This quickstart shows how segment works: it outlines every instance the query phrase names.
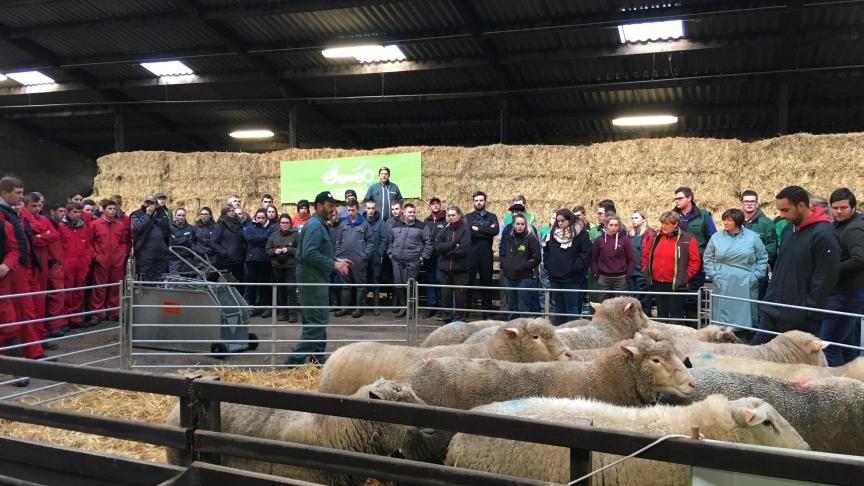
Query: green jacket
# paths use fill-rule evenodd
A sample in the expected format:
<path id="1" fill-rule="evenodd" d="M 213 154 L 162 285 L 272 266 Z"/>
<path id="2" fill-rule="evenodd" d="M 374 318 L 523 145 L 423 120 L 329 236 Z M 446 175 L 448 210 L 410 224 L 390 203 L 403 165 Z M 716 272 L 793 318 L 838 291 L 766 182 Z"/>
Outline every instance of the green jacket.
<path id="1" fill-rule="evenodd" d="M 744 228 L 748 229 L 758 234 L 765 247 L 768 254 L 769 263 L 773 263 L 776 259 L 778 244 L 778 237 L 775 231 L 775 224 L 758 208 L 752 218 L 744 223 Z"/>
<path id="2" fill-rule="evenodd" d="M 785 227 L 788 225 L 788 221 L 784 218 L 778 218 L 774 220 L 777 247 L 778 251 L 782 243 L 782 239 L 781 236 Z"/>
<path id="3" fill-rule="evenodd" d="M 297 281 L 301 283 L 328 283 L 330 275 L 335 263 L 334 248 L 329 230 L 322 219 L 316 214 L 307 221 L 300 233 L 300 239 L 295 256 L 297 263 Z"/>

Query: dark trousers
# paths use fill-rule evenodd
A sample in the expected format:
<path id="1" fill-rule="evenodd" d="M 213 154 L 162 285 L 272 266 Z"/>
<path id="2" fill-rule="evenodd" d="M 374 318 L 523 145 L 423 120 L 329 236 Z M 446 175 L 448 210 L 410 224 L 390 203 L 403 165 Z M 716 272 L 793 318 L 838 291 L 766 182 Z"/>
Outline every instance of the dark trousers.
<path id="1" fill-rule="evenodd" d="M 555 326 L 574 320 L 581 319 L 582 309 L 585 297 L 585 292 L 557 292 L 553 291 L 552 295 L 554 299 L 554 312 L 557 314 L 566 314 L 568 315 L 554 316 L 552 321 Z M 550 284 L 552 289 L 568 290 L 586 290 L 586 283 L 582 282 L 570 282 L 550 279 Z"/>
<path id="2" fill-rule="evenodd" d="M 278 306 L 297 306 L 298 300 L 296 286 L 279 286 L 277 290 L 277 302 Z M 274 282 L 281 283 L 296 284 L 296 267 L 289 267 L 287 268 L 273 268 Z M 288 312 L 295 313 L 297 309 L 281 309 Z"/>
<path id="3" fill-rule="evenodd" d="M 538 292 L 531 290 L 511 290 L 509 289 L 504 291 L 506 296 L 507 311 L 530 312 L 538 312 L 536 304 L 538 303 L 537 296 Z M 502 274 L 501 278 L 502 286 L 507 288 L 530 289 L 537 289 L 537 284 L 536 279 L 531 278 L 511 280 Z M 533 316 L 526 314 L 508 314 L 507 317 L 509 321 L 516 318 L 528 318 Z"/>
<path id="4" fill-rule="evenodd" d="M 372 286 L 376 292 L 378 290 L 377 285 L 381 283 L 382 267 L 382 257 L 373 253 L 367 264 L 367 280 L 371 288 Z"/>
<path id="5" fill-rule="evenodd" d="M 674 319 L 681 319 L 685 317 L 684 304 L 684 296 L 664 295 L 654 295 L 657 305 L 657 319 L 669 318 Z M 657 292 L 673 292 L 674 290 L 672 283 L 662 282 L 653 282 L 652 287 L 652 291 Z M 686 324 L 682 322 L 670 321 L 676 324 Z"/>
<path id="6" fill-rule="evenodd" d="M 290 365 L 299 365 L 304 363 L 306 357 L 310 356 L 321 364 L 327 360 L 324 354 L 326 347 L 326 326 L 329 322 L 329 313 L 327 308 L 328 296 L 328 286 L 302 286 L 300 290 L 300 303 L 305 306 L 317 306 L 312 309 L 303 309 L 302 316 L 303 327 L 299 342 L 295 344 L 292 352 L 297 353 L 290 356 L 286 359 L 285 364 Z"/>
<path id="7" fill-rule="evenodd" d="M 162 275 L 168 272 L 168 260 L 167 256 L 153 256 L 143 255 L 136 258 L 136 271 L 138 274 L 138 279 L 142 281 L 161 281 Z"/>
<path id="8" fill-rule="evenodd" d="M 440 272 L 437 266 L 438 261 L 437 257 L 434 257 L 428 261 L 424 261 L 423 265 L 424 269 L 424 277 L 423 282 L 427 284 L 435 285 L 440 283 Z M 426 290 L 426 301 L 425 305 L 431 307 L 441 307 L 441 289 L 437 287 L 428 287 Z"/>
<path id="9" fill-rule="evenodd" d="M 249 283 L 272 283 L 272 265 L 268 262 L 247 262 L 245 265 L 245 281 Z M 250 305 L 263 305 L 267 306 L 272 305 L 272 287 L 255 285 L 256 286 L 247 286 L 245 294 L 245 298 Z"/>
<path id="10" fill-rule="evenodd" d="M 441 271 L 441 284 L 451 286 L 457 286 L 464 287 L 457 289 L 446 287 L 441 289 L 442 301 L 441 307 L 451 309 L 450 314 L 443 317 L 455 320 L 459 320 L 463 318 L 462 311 L 456 311 L 452 309 L 466 309 L 467 301 L 467 292 L 465 288 L 468 282 L 468 272 L 457 272 Z"/>
<path id="11" fill-rule="evenodd" d="M 819 334 L 820 339 L 831 342 L 855 346 L 860 346 L 860 318 L 827 314 L 823 319 Z M 864 309 L 864 301 L 860 292 L 849 291 L 851 292 L 836 292 L 829 296 L 826 306 L 828 310 L 860 314 Z M 825 348 L 824 352 L 829 366 L 834 367 L 843 365 L 855 359 L 860 355 L 860 351 L 831 345 Z"/>
<path id="12" fill-rule="evenodd" d="M 480 243 L 481 246 L 472 249 L 472 253 L 469 258 L 468 287 L 476 285 L 492 287 L 493 261 L 493 256 L 491 247 L 487 247 L 486 243 Z M 482 305 L 484 310 L 492 310 L 492 301 L 495 294 L 495 290 L 481 290 Z M 467 293 L 468 305 L 473 308 L 474 297 L 473 290 L 469 289 Z M 479 274 L 479 282 L 477 277 Z"/>

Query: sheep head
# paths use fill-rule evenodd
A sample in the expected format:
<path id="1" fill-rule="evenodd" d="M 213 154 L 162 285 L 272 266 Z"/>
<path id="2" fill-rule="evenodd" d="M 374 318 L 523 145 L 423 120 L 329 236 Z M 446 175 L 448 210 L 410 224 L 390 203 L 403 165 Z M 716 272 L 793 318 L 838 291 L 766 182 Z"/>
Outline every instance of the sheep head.
<path id="1" fill-rule="evenodd" d="M 830 343 L 821 340 L 812 334 L 801 331 L 795 330 L 793 331 L 788 331 L 778 336 L 768 343 L 767 346 L 781 348 L 780 353 L 787 353 L 786 362 L 808 364 L 818 366 L 827 366 L 827 360 L 823 351 Z"/>
<path id="2" fill-rule="evenodd" d="M 378 378 L 376 382 L 360 389 L 355 395 L 362 397 L 366 397 L 373 399 L 405 403 L 424 404 L 426 403 L 417 396 L 409 385 L 404 385 L 391 381 Z"/>
<path id="3" fill-rule="evenodd" d="M 640 301 L 632 297 L 615 297 L 617 298 L 606 299 L 601 304 L 595 303 L 591 304 L 595 312 L 592 322 L 596 322 L 607 323 L 619 331 L 623 335 L 631 336 L 639 330 L 647 328 L 649 324 L 649 320 L 643 311 Z"/>
<path id="4" fill-rule="evenodd" d="M 567 361 L 571 360 L 572 354 L 570 350 L 559 338 L 554 328 L 547 319 L 537 318 L 535 319 L 527 319 L 517 322 L 511 322 L 504 326 L 499 327 L 491 339 L 486 340 L 490 355 L 494 359 L 505 359 L 516 362 Z"/>
<path id="5" fill-rule="evenodd" d="M 692 395 L 695 389 L 695 383 L 686 366 L 679 351 L 668 341 L 657 341 L 637 334 L 637 338 L 619 343 L 620 352 L 628 363 L 637 370 L 637 392 L 642 400 L 648 403 L 654 403 L 659 394 L 670 394 L 680 397 L 686 398 Z"/>
<path id="6" fill-rule="evenodd" d="M 810 450 L 809 446 L 799 434 L 777 410 L 767 402 L 759 398 L 753 397 L 747 397 L 728 402 L 728 410 L 737 430 L 729 435 L 737 436 L 742 435 L 748 437 L 744 442 L 755 444 L 787 448 Z M 709 399 L 715 397 L 720 395 L 712 395 Z"/>

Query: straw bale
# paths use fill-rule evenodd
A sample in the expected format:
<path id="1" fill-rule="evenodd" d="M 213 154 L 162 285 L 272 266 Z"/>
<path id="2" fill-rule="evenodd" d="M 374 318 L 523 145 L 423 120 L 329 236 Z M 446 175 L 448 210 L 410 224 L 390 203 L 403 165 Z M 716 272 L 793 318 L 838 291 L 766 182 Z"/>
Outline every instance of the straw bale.
<path id="1" fill-rule="evenodd" d="M 634 209 L 645 209 L 653 226 L 661 213 L 673 207 L 672 191 L 681 184 L 693 188 L 699 205 L 713 211 L 716 217 L 728 207 L 738 207 L 740 192 L 749 187 L 759 192 L 766 214 L 774 216 L 773 195 L 787 184 L 798 184 L 824 197 L 841 184 L 855 189 L 864 185 L 864 134 L 822 135 L 797 134 L 748 144 L 735 140 L 688 138 L 659 138 L 630 140 L 582 146 L 539 145 L 463 147 L 435 146 L 392 147 L 366 151 L 347 149 L 289 149 L 264 154 L 135 152 L 106 155 L 98 160 L 100 172 L 96 179 L 96 192 L 101 195 L 121 193 L 130 201 L 127 206 L 133 209 L 144 195 L 161 189 L 171 197 L 170 207 L 184 206 L 192 212 L 205 204 L 218 211 L 232 193 L 242 196 L 247 211 L 254 212 L 263 193 L 275 195 L 276 203 L 293 212 L 295 201 L 279 201 L 279 161 L 284 161 L 420 151 L 423 157 L 422 198 L 410 201 L 418 204 L 420 216 L 425 217 L 428 209 L 423 201 L 437 195 L 445 205 L 455 205 L 470 212 L 472 192 L 482 190 L 488 194 L 489 209 L 501 216 L 518 193 L 527 196 L 529 209 L 544 224 L 553 210 L 581 204 L 590 209 L 601 199 L 613 199 L 626 222 Z M 398 184 L 398 172 L 392 178 Z"/>
<path id="2" fill-rule="evenodd" d="M 63 409 L 80 413 L 120 418 L 164 425 L 165 420 L 177 401 L 176 397 L 104 388 L 99 388 L 49 403 L 46 407 Z M 0 434 L 86 450 L 106 453 L 159 462 L 166 462 L 163 448 L 151 445 L 128 441 L 5 420 L 0 420 Z M 275 371 L 267 370 L 221 367 L 210 370 L 186 370 L 177 373 L 183 375 L 191 373 L 219 376 L 222 382 L 250 384 L 275 388 L 313 391 L 317 390 L 320 372 L 315 366 L 305 366 L 296 369 Z M 38 399 L 33 396 L 23 396 L 19 400 L 25 403 L 35 403 Z"/>

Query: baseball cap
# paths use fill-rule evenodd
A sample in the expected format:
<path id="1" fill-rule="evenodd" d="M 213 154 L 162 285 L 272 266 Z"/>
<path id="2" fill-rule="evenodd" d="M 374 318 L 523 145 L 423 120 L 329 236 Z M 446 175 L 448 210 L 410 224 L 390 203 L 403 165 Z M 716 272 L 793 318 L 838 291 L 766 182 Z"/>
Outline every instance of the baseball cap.
<path id="1" fill-rule="evenodd" d="M 357 198 L 357 194 L 355 190 L 351 189 L 347 189 L 344 193 L 344 194 L 346 198 L 350 195 L 352 195 L 356 198 Z"/>
<path id="2" fill-rule="evenodd" d="M 155 192 L 152 197 L 155 199 L 164 198 L 168 199 L 167 198 L 167 196 L 165 193 L 161 192 Z"/>
<path id="3" fill-rule="evenodd" d="M 315 199 L 315 204 L 323 203 L 328 201 L 335 204 L 339 204 L 339 201 L 333 197 L 329 191 L 325 191 L 318 194 Z"/>
<path id="4" fill-rule="evenodd" d="M 310 204 L 308 200 L 303 199 L 298 201 L 297 206 L 298 208 L 302 207 L 306 207 L 308 209 Z"/>
<path id="5" fill-rule="evenodd" d="M 440 198 L 436 197 L 432 197 L 429 201 L 429 204 L 436 203 L 434 202 L 440 203 L 442 203 L 441 202 Z"/>
<path id="6" fill-rule="evenodd" d="M 149 196 L 145 196 L 144 201 L 145 202 L 156 202 L 156 196 L 154 195 L 147 195 Z"/>
<path id="7" fill-rule="evenodd" d="M 526 210 L 525 209 L 524 205 L 517 203 L 515 203 L 508 208 L 508 211 L 514 211 L 523 212 Z"/>

